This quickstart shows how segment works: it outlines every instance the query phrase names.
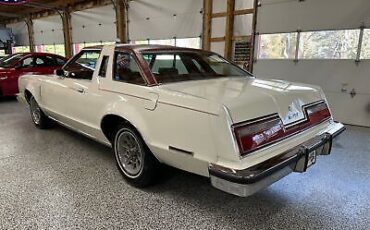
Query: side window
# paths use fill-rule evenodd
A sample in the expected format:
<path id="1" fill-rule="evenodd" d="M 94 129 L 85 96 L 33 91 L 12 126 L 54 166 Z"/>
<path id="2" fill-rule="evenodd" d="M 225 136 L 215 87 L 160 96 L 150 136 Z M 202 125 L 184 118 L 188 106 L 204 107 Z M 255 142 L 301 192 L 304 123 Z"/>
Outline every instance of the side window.
<path id="1" fill-rule="evenodd" d="M 59 66 L 63 66 L 66 62 L 66 61 L 60 58 L 56 58 L 55 61 L 56 59 L 56 65 Z"/>
<path id="2" fill-rule="evenodd" d="M 107 68 L 108 66 L 109 56 L 103 56 L 102 62 L 100 68 L 99 73 L 99 77 L 106 77 Z"/>
<path id="3" fill-rule="evenodd" d="M 155 60 L 152 64 L 151 70 L 154 74 L 161 75 L 167 75 L 171 74 L 180 75 L 189 74 L 189 72 L 185 66 L 179 55 L 173 54 L 174 55 L 168 54 L 160 54 L 156 56 Z"/>
<path id="4" fill-rule="evenodd" d="M 96 64 L 101 52 L 100 50 L 85 50 L 81 52 L 76 56 L 64 67 L 64 71 L 66 71 L 67 75 L 67 77 L 71 78 L 80 79 L 84 79 L 91 80 L 96 67 Z"/>
<path id="5" fill-rule="evenodd" d="M 48 56 L 44 56 L 46 57 L 36 57 L 35 62 L 35 66 L 40 67 L 47 67 L 54 66 L 55 64 L 55 62 L 53 58 Z"/>
<path id="6" fill-rule="evenodd" d="M 146 84 L 139 70 L 139 68 L 135 60 L 132 56 L 131 54 L 127 53 L 117 52 L 115 55 L 115 60 L 114 73 L 113 80 L 139 85 L 144 85 Z"/>
<path id="7" fill-rule="evenodd" d="M 25 59 L 22 61 L 22 67 L 29 68 L 29 67 L 33 67 L 33 57 L 29 57 Z"/>

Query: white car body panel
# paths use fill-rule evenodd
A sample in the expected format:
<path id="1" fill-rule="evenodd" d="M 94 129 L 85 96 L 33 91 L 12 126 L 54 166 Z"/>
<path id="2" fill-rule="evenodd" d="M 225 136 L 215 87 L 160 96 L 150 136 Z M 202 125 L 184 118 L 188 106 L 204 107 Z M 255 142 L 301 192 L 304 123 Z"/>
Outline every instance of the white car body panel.
<path id="1" fill-rule="evenodd" d="M 109 145 L 109 141 L 105 136 L 101 128 L 102 119 L 108 115 L 120 116 L 128 121 L 139 131 L 147 145 L 159 161 L 177 168 L 208 177 L 209 173 L 208 168 L 211 163 L 234 169 L 244 169 L 260 163 L 280 154 L 315 136 L 330 130 L 335 124 L 332 119 L 241 158 L 230 125 L 277 112 L 286 126 L 304 117 L 301 105 L 325 99 L 320 88 L 308 85 L 292 83 L 281 81 L 269 81 L 261 80 L 250 77 L 238 77 L 222 78 L 214 80 L 189 81 L 150 87 L 112 81 L 113 68 L 113 58 L 110 58 L 107 70 L 107 77 L 101 78 L 95 70 L 92 80 L 61 78 L 55 75 L 39 76 L 26 75 L 19 79 L 20 96 L 25 96 L 26 91 L 30 92 L 47 115 L 65 125 L 98 141 Z M 112 57 L 116 46 L 104 46 L 97 64 L 99 68 L 103 54 Z M 292 118 L 288 119 L 290 111 L 295 114 Z"/>

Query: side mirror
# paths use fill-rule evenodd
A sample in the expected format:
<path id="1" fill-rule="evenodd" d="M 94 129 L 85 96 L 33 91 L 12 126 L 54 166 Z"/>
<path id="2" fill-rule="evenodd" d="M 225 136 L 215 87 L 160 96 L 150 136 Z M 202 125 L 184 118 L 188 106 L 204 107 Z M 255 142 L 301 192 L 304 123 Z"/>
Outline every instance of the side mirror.
<path id="1" fill-rule="evenodd" d="M 56 69 L 54 72 L 55 75 L 59 77 L 64 77 L 64 70 L 62 69 Z"/>

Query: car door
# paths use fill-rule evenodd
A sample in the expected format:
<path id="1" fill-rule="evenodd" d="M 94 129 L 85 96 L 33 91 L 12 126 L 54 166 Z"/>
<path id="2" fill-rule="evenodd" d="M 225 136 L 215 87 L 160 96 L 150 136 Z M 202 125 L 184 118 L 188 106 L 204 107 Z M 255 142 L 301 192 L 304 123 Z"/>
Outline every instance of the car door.
<path id="1" fill-rule="evenodd" d="M 90 118 L 99 100 L 95 99 L 99 96 L 95 92 L 97 88 L 97 82 L 93 77 L 97 61 L 100 55 L 100 50 L 83 50 L 76 56 L 63 68 L 64 72 L 64 77 L 59 77 L 55 76 L 51 79 L 46 81 L 42 86 L 43 100 L 45 106 L 50 112 L 55 119 L 79 131 L 89 134 L 93 133 L 97 126 L 92 124 L 91 120 Z"/>
<path id="2" fill-rule="evenodd" d="M 40 56 L 35 56 L 34 61 L 34 68 L 33 72 L 36 74 L 43 74 L 41 75 L 49 74 L 53 74 L 54 70 L 54 69 L 58 68 L 56 66 L 55 59 L 49 56 L 44 55 Z"/>
<path id="3" fill-rule="evenodd" d="M 32 72 L 34 67 L 34 58 L 31 56 L 26 56 L 25 58 L 21 59 L 14 70 L 8 83 L 7 90 L 9 93 L 10 94 L 14 94 L 18 93 L 18 78 L 23 75 L 26 74 L 28 74 Z"/>

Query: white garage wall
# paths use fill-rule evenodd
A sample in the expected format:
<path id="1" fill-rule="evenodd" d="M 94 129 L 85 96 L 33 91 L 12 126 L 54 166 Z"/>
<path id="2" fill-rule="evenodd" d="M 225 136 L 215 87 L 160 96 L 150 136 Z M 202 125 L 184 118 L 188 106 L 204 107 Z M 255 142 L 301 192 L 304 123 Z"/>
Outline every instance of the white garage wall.
<path id="1" fill-rule="evenodd" d="M 261 6 L 258 10 L 258 18 L 257 31 L 261 33 L 287 32 L 294 31 L 298 29 L 305 31 L 310 30 L 322 30 L 335 29 L 358 28 L 363 24 L 366 26 L 370 26 L 370 0 L 307 0 L 301 2 L 297 0 L 261 0 Z"/>
<path id="2" fill-rule="evenodd" d="M 311 84 L 320 85 L 323 89 L 326 95 L 332 110 L 335 119 L 348 124 L 366 126 L 370 126 L 370 74 L 370 61 L 363 61 L 357 65 L 354 60 L 302 60 L 297 63 L 292 61 L 280 60 L 260 60 L 255 63 L 254 70 L 257 78 L 270 79 L 268 78 L 281 79 L 296 82 L 301 82 Z M 352 98 L 350 94 L 353 88 L 357 92 L 356 96 Z M 342 93 L 342 88 L 347 91 Z"/>
<path id="3" fill-rule="evenodd" d="M 11 29 L 12 32 L 15 37 L 16 46 L 28 46 L 29 44 L 28 30 L 27 27 L 26 23 L 22 21 L 22 22 L 15 23 L 9 24 L 6 27 Z"/>
<path id="4" fill-rule="evenodd" d="M 34 39 L 35 45 L 43 45 L 62 44 L 64 43 L 63 26 L 61 17 L 59 15 L 55 15 L 53 16 L 47 17 L 34 20 L 33 19 L 34 33 Z"/>
<path id="5" fill-rule="evenodd" d="M 150 0 L 137 0 L 129 3 L 129 22 L 128 26 L 131 40 L 162 39 L 171 38 L 176 37 L 176 38 L 199 37 L 202 32 L 202 15 L 201 13 L 203 5 L 203 1 L 197 0 L 158 0 L 154 1 Z"/>
<path id="6" fill-rule="evenodd" d="M 254 72 L 258 78 L 273 78 L 318 85 L 324 89 L 333 112 L 335 119 L 345 123 L 364 126 L 370 126 L 370 80 L 369 76 L 370 70 L 370 60 L 363 60 L 357 65 L 355 60 L 300 60 L 296 63 L 292 60 L 258 60 L 254 65 Z M 303 2 L 283 0 L 262 0 L 262 6 L 258 9 L 257 28 L 257 32 L 267 33 L 284 32 L 294 31 L 298 29 L 306 30 L 327 30 L 347 28 L 359 28 L 362 24 L 370 26 L 369 23 L 370 1 L 366 0 L 307 0 Z M 353 88 L 357 96 L 351 97 L 350 93 Z"/>
<path id="7" fill-rule="evenodd" d="M 71 13 L 72 35 L 72 39 L 73 43 L 88 43 L 92 42 L 109 41 L 116 41 L 116 27 L 115 20 L 116 22 L 115 11 L 112 4 L 107 6 L 99 7 Z"/>
<path id="8" fill-rule="evenodd" d="M 252 13 L 247 15 L 236 15 L 234 18 L 234 36 L 246 36 L 252 34 L 252 25 L 253 17 Z M 224 37 L 225 35 L 226 17 L 212 18 L 212 24 L 211 37 L 213 38 Z M 219 13 L 227 11 L 227 0 L 213 0 L 213 13 Z M 240 10 L 253 8 L 254 0 L 235 0 L 235 10 Z M 211 50 L 222 55 L 224 55 L 225 42 L 211 42 Z"/>

